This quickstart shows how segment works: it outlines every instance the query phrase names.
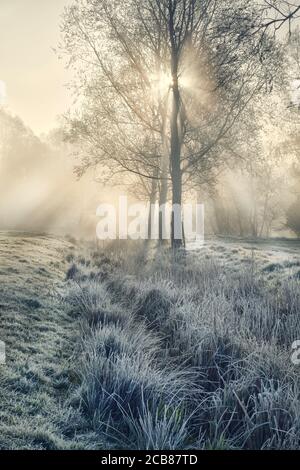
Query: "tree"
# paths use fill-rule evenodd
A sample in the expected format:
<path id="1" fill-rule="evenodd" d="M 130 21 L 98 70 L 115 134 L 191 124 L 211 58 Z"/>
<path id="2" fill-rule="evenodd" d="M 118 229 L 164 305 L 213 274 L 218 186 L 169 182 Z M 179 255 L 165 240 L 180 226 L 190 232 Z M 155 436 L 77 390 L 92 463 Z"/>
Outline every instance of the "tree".
<path id="1" fill-rule="evenodd" d="M 114 1 L 98 0 L 83 0 L 77 2 L 66 11 L 63 30 L 64 38 L 64 49 L 73 63 L 80 66 L 80 83 L 86 91 L 88 85 L 97 91 L 97 108 L 102 110 L 97 116 L 99 129 L 110 129 L 110 143 L 107 147 L 107 134 L 101 135 L 98 147 L 114 166 L 146 178 L 157 179 L 161 182 L 167 179 L 162 173 L 163 151 L 158 154 L 157 149 L 167 148 L 169 152 L 170 175 L 173 205 L 181 208 L 183 191 L 195 177 L 203 172 L 207 175 L 213 170 L 220 155 L 216 150 L 228 136 L 252 99 L 271 88 L 272 79 L 279 69 L 279 55 L 273 41 L 266 34 L 262 37 L 253 33 L 263 20 L 259 15 L 253 2 L 242 0 L 233 3 L 226 0 L 141 0 Z M 159 100 L 153 99 L 153 77 L 157 77 L 159 86 L 165 88 L 162 112 Z M 180 233 L 181 221 L 172 217 L 172 243 L 175 248 L 182 244 L 180 235 L 175 236 L 176 228 Z M 155 142 L 155 152 L 141 152 L 141 147 L 145 149 L 145 137 L 148 142 Z M 139 145 L 122 145 L 128 141 L 128 128 L 131 139 L 139 139 Z M 111 93 L 110 105 L 103 105 L 103 89 L 107 97 Z M 101 162 L 98 152 L 93 161 Z M 86 160 L 86 166 L 92 163 Z"/>
<path id="2" fill-rule="evenodd" d="M 299 165 L 294 165 L 292 171 L 293 177 L 296 182 L 294 189 L 295 198 L 288 208 L 286 212 L 286 226 L 291 230 L 300 238 L 300 195 L 299 188 L 300 172 Z"/>
<path id="3" fill-rule="evenodd" d="M 292 21 L 297 20 L 300 16 L 300 5 L 297 5 L 294 1 L 286 0 L 263 0 L 263 3 L 261 7 L 262 15 L 264 17 L 264 21 L 260 25 L 259 29 L 263 31 L 263 33 L 272 28 L 275 34 L 285 25 L 288 25 L 288 30 L 291 35 L 291 27 Z"/>
<path id="4" fill-rule="evenodd" d="M 0 109 L 0 176 L 2 189 L 11 182 L 12 178 L 19 181 L 24 180 L 30 177 L 34 167 L 38 173 L 47 157 L 47 147 L 41 141 L 29 128 L 27 128 L 20 118 L 12 115 L 3 109 Z"/>
<path id="5" fill-rule="evenodd" d="M 80 178 L 89 168 L 98 167 L 106 169 L 104 179 L 116 180 L 122 176 L 122 181 L 128 183 L 127 174 L 135 175 L 136 193 L 149 196 L 150 203 L 154 203 L 159 190 L 161 205 L 166 202 L 168 190 L 168 152 L 165 139 L 166 101 L 168 94 L 168 87 L 159 68 L 162 62 L 163 46 L 157 38 L 157 49 L 153 50 L 151 56 L 143 57 L 137 47 L 138 41 L 133 40 L 136 33 L 132 25 L 122 22 L 116 22 L 112 6 L 119 6 L 119 16 L 122 4 L 118 1 L 113 5 L 109 2 L 89 2 L 77 2 L 68 10 L 63 29 L 65 50 L 72 60 L 84 63 L 88 62 L 90 67 L 80 71 L 78 90 L 84 89 L 84 104 L 81 109 L 79 115 L 68 119 L 67 134 L 69 139 L 78 144 L 80 161 L 75 171 Z M 106 36 L 99 39 L 99 27 Z M 115 53 L 111 54 L 105 49 L 113 47 Z M 73 45 L 76 41 L 80 46 L 74 50 Z M 103 180 L 102 174 L 98 171 L 97 178 Z"/>

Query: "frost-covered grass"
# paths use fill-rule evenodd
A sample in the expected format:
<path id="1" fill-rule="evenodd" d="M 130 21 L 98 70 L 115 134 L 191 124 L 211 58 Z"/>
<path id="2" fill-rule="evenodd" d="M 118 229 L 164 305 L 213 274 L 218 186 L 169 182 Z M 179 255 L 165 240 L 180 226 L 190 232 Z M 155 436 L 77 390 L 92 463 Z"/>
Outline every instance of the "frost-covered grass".
<path id="1" fill-rule="evenodd" d="M 200 251 L 175 256 L 166 249 L 158 250 L 141 245 L 113 244 L 103 252 L 89 252 L 78 260 L 72 259 L 72 270 L 68 272 L 69 285 L 68 300 L 73 310 L 81 318 L 82 328 L 79 368 L 80 383 L 74 399 L 84 415 L 88 417 L 92 430 L 107 447 L 153 449 L 212 448 L 275 449 L 298 448 L 300 436 L 300 417 L 298 369 L 291 363 L 291 344 L 300 335 L 300 296 L 299 281 L 291 269 L 291 259 L 281 260 L 285 275 L 281 276 L 278 269 L 266 270 L 271 261 L 265 259 L 263 250 L 258 261 L 251 248 L 249 256 L 243 256 L 244 249 L 215 244 Z M 296 255 L 292 254 L 292 264 L 297 266 Z"/>
<path id="2" fill-rule="evenodd" d="M 78 324 L 61 303 L 57 290 L 63 288 L 67 264 L 63 260 L 72 247 L 70 243 L 54 237 L 25 234 L 12 234 L 0 233 L 0 339 L 6 343 L 6 365 L 0 365 L 0 449 L 82 449 L 94 444 L 93 437 L 87 433 L 82 416 L 78 410 L 70 405 L 69 400 L 70 391 L 77 386 L 72 364 L 73 347 L 79 336 Z M 85 433 L 80 431 L 85 428 Z"/>
<path id="3" fill-rule="evenodd" d="M 299 368 L 291 362 L 291 346 L 293 341 L 300 338 L 300 260 L 295 242 L 253 244 L 240 241 L 212 240 L 201 250 L 194 248 L 186 253 L 175 255 L 167 249 L 136 243 L 112 243 L 101 249 L 47 237 L 8 236 L 1 234 L 0 259 L 0 338 L 7 342 L 7 364 L 0 367 L 0 449 L 7 449 L 229 449 L 298 449 L 300 441 Z"/>

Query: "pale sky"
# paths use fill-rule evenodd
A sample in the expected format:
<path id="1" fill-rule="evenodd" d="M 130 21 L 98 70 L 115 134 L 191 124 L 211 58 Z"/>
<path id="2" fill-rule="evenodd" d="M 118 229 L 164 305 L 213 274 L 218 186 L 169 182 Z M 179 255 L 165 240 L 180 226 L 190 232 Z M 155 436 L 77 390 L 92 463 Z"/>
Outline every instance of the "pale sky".
<path id="1" fill-rule="evenodd" d="M 4 98 L 4 92 L 6 93 L 5 104 L 14 114 L 18 114 L 37 134 L 48 131 L 56 125 L 56 117 L 65 111 L 71 103 L 70 93 L 65 86 L 70 79 L 70 74 L 65 69 L 63 64 L 51 49 L 57 46 L 59 39 L 59 26 L 60 16 L 65 5 L 70 4 L 72 0 L 0 0 L 0 103 Z"/>

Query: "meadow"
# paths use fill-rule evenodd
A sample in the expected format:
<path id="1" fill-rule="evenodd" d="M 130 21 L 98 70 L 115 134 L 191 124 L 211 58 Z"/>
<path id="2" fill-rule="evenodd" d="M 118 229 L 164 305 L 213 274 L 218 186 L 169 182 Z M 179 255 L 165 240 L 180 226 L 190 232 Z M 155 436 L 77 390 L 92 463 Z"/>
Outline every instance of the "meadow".
<path id="1" fill-rule="evenodd" d="M 99 247 L 71 239 L 1 234 L 1 295 L 0 338 L 7 343 L 7 364 L 0 367 L 1 401 L 0 448 L 77 449 L 295 449 L 300 445 L 299 367 L 291 361 L 293 342 L 300 338 L 300 261 L 297 241 L 277 240 L 257 243 L 231 239 L 209 239 L 203 248 L 192 247 L 175 255 L 169 248 L 128 242 L 115 242 Z"/>

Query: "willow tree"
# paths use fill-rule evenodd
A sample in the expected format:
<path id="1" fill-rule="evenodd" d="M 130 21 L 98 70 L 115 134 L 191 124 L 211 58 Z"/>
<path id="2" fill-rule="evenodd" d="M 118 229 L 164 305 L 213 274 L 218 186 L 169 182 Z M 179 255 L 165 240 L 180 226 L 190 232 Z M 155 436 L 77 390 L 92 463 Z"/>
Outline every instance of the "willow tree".
<path id="1" fill-rule="evenodd" d="M 249 103 L 271 88 L 272 78 L 279 68 L 278 54 L 274 42 L 267 34 L 261 35 L 256 34 L 265 19 L 257 8 L 257 2 L 220 0 L 77 0 L 65 13 L 63 32 L 63 48 L 70 58 L 71 63 L 79 67 L 79 89 L 92 89 L 97 111 L 91 115 L 97 119 L 103 158 L 109 159 L 129 171 L 144 177 L 166 181 L 168 171 L 171 183 L 173 207 L 179 207 L 176 220 L 173 212 L 172 225 L 172 245 L 177 248 L 182 244 L 180 211 L 184 190 L 195 177 L 205 180 L 215 168 L 223 152 L 217 151 L 234 131 L 234 127 Z M 136 148 L 136 140 L 142 142 L 150 132 L 156 148 L 163 149 L 158 157 L 148 153 L 141 158 L 140 145 Z M 101 131 L 105 126 L 109 129 L 113 152 L 106 149 L 106 132 L 101 138 Z M 123 150 L 114 143 L 128 138 L 128 133 L 133 137 L 131 146 L 123 146 Z M 110 107 L 103 106 L 103 96 L 107 96 L 109 90 L 111 94 Z M 168 152 L 167 159 L 162 158 Z"/>

